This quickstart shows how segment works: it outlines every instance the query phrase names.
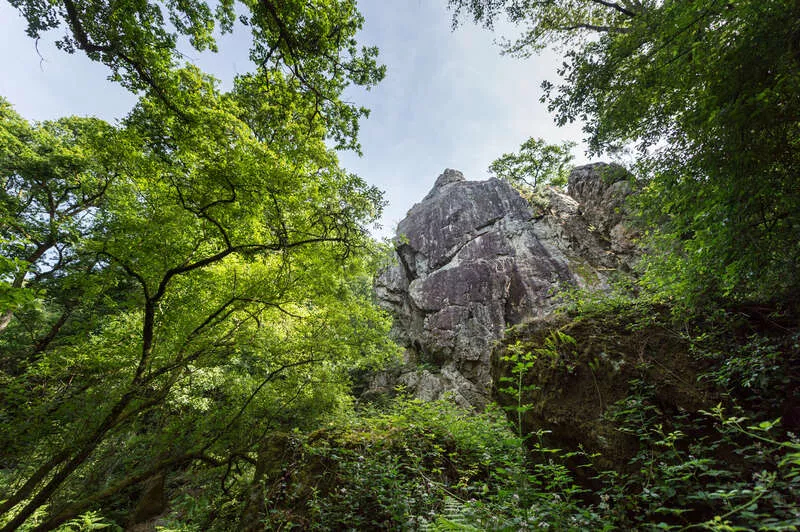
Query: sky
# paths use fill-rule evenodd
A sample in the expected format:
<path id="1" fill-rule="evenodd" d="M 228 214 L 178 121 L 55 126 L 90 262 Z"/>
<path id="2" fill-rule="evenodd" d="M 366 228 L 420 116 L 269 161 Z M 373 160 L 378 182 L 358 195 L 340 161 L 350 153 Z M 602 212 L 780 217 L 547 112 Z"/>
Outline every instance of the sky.
<path id="1" fill-rule="evenodd" d="M 343 166 L 386 192 L 387 205 L 379 228 L 372 232 L 377 237 L 390 236 L 407 211 L 424 197 L 445 167 L 462 171 L 468 180 L 488 179 L 488 165 L 503 153 L 515 151 L 528 137 L 540 137 L 551 143 L 583 139 L 579 124 L 558 129 L 540 100 L 542 80 L 557 80 L 555 70 L 561 59 L 552 51 L 526 60 L 503 56 L 493 41 L 500 36 L 467 22 L 453 32 L 446 0 L 360 0 L 359 7 L 366 21 L 359 38 L 363 44 L 379 46 L 381 62 L 387 66 L 387 75 L 381 84 L 369 91 L 354 89 L 346 92 L 346 99 L 371 109 L 370 117 L 362 122 L 360 135 L 363 157 L 347 151 L 339 154 Z M 0 96 L 7 98 L 21 115 L 30 120 L 46 120 L 68 115 L 94 116 L 113 122 L 124 117 L 134 104 L 136 97 L 117 85 L 107 81 L 108 70 L 79 53 L 70 56 L 57 50 L 50 39 L 44 38 L 37 44 L 25 34 L 25 22 L 7 2 L 0 1 Z M 219 42 L 220 53 L 214 54 L 184 50 L 189 59 L 221 79 L 227 88 L 236 74 L 251 70 L 248 54 L 249 35 L 225 35 Z M 580 145 L 575 151 L 576 163 L 588 162 Z"/>

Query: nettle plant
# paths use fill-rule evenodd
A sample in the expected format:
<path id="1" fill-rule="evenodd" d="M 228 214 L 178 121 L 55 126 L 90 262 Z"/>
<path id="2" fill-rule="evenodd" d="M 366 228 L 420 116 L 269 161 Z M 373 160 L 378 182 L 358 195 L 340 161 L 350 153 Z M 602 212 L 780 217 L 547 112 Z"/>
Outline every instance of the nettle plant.
<path id="1" fill-rule="evenodd" d="M 533 405 L 524 402 L 524 398 L 527 393 L 538 390 L 539 386 L 535 384 L 525 384 L 525 379 L 529 372 L 534 366 L 539 355 L 526 349 L 522 343 L 518 341 L 508 347 L 508 354 L 502 356 L 501 360 L 510 364 L 510 374 L 499 378 L 499 383 L 506 384 L 497 391 L 514 399 L 514 404 L 503 407 L 514 419 L 516 433 L 523 440 L 526 436 L 523 429 L 523 422 L 524 414 L 531 409 Z"/>
<path id="2" fill-rule="evenodd" d="M 708 411 L 665 413 L 656 404 L 653 385 L 637 380 L 631 382 L 631 395 L 609 407 L 607 420 L 618 426 L 618 430 L 636 437 L 640 443 L 639 451 L 630 461 L 631 470 L 625 474 L 607 470 L 597 476 L 603 483 L 601 498 L 613 510 L 612 517 L 619 526 L 639 528 L 650 527 L 667 530 L 705 529 L 710 530 L 795 530 L 800 523 L 796 505 L 800 492 L 800 454 L 796 436 L 788 434 L 789 441 L 779 434 L 779 419 L 752 424 L 744 415 L 729 416 L 721 404 Z"/>
<path id="3" fill-rule="evenodd" d="M 495 510 L 515 521 L 522 528 L 584 529 L 741 530 L 796 530 L 800 523 L 797 502 L 800 498 L 800 438 L 781 428 L 780 419 L 754 421 L 756 416 L 739 407 L 729 405 L 730 414 L 721 404 L 707 411 L 670 411 L 658 403 L 654 384 L 641 380 L 630 380 L 628 396 L 610 405 L 605 412 L 606 422 L 639 442 L 639 447 L 628 463 L 617 470 L 600 470 L 592 479 L 592 495 L 574 481 L 574 471 L 566 465 L 579 461 L 595 472 L 599 455 L 589 455 L 580 448 L 571 452 L 546 446 L 542 440 L 548 431 L 531 429 L 524 424 L 526 414 L 536 407 L 531 400 L 541 388 L 531 372 L 554 370 L 574 372 L 576 339 L 562 332 L 550 333 L 538 348 L 518 342 L 509 346 L 501 360 L 508 365 L 498 392 L 508 398 L 505 409 L 520 440 L 527 443 L 526 473 L 517 478 L 516 491 L 505 502 L 494 500 Z M 536 515 L 535 523 L 527 518 Z"/>
<path id="4" fill-rule="evenodd" d="M 507 354 L 501 356 L 501 360 L 509 365 L 508 374 L 499 378 L 499 383 L 504 386 L 497 389 L 499 393 L 512 398 L 513 403 L 503 407 L 514 419 L 515 429 L 519 437 L 524 440 L 529 438 L 535 434 L 526 434 L 523 425 L 524 414 L 532 409 L 533 405 L 526 402 L 526 398 L 541 388 L 535 383 L 529 382 L 529 374 L 540 361 L 552 369 L 562 367 L 572 374 L 576 366 L 576 358 L 575 347 L 577 343 L 576 339 L 560 330 L 555 330 L 546 336 L 541 346 L 530 348 L 518 341 L 507 347 Z"/>
<path id="5" fill-rule="evenodd" d="M 543 438 L 550 432 L 543 429 L 528 431 L 524 422 L 525 414 L 535 407 L 529 400 L 532 393 L 540 390 L 540 385 L 530 381 L 530 374 L 537 366 L 552 369 L 562 366 L 571 372 L 575 366 L 574 348 L 577 344 L 576 339 L 562 331 L 556 330 L 547 336 L 541 346 L 532 348 L 518 341 L 508 347 L 501 360 L 509 365 L 507 375 L 497 379 L 503 385 L 497 392 L 511 398 L 510 403 L 504 407 L 521 442 L 526 444 L 529 451 L 526 457 L 524 474 L 517 476 L 513 493 L 501 494 L 494 502 L 494 511 L 508 518 L 501 529 L 545 529 L 550 528 L 560 530 L 603 529 L 602 519 L 596 508 L 583 502 L 584 488 L 578 485 L 566 463 L 580 455 L 581 461 L 588 462 L 589 457 L 581 450 L 570 452 L 547 446 Z"/>

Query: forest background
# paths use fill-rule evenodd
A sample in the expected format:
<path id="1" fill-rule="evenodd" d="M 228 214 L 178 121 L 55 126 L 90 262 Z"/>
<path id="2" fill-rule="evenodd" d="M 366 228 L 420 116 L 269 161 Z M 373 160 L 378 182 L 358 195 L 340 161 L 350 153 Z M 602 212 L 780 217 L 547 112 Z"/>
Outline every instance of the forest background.
<path id="1" fill-rule="evenodd" d="M 31 124 L 4 99 L 0 105 L 1 237 L 0 348 L 2 355 L 2 530 L 131 526 L 173 508 L 162 528 L 483 527 L 489 516 L 504 516 L 498 527 L 618 527 L 641 521 L 655 528 L 797 527 L 798 446 L 788 425 L 774 418 L 776 381 L 791 389 L 798 340 L 795 313 L 800 247 L 799 168 L 800 44 L 797 2 L 679 2 L 582 0 L 544 3 L 495 0 L 450 0 L 456 24 L 472 19 L 491 29 L 501 14 L 523 30 L 502 47 L 522 57 L 554 44 L 564 59 L 556 80 L 545 82 L 543 101 L 560 125 L 581 121 L 590 154 L 635 150 L 631 168 L 641 188 L 633 204 L 646 251 L 637 280 L 622 284 L 614 300 L 578 295 L 575 311 L 585 316 L 623 306 L 653 317 L 652 308 L 668 307 L 664 320 L 712 323 L 716 332 L 738 327 L 732 306 L 758 302 L 785 331 L 779 338 L 749 334 L 738 352 L 719 337 L 709 348 L 707 330 L 689 328 L 699 358 L 722 354 L 708 374 L 728 390 L 724 406 L 757 405 L 743 415 L 725 416 L 723 405 L 702 414 L 717 420 L 718 439 L 702 439 L 700 448 L 677 444 L 698 421 L 658 423 L 641 390 L 619 427 L 635 433 L 650 452 L 636 458 L 647 465 L 629 479 L 598 470 L 593 481 L 606 482 L 595 501 L 567 465 L 569 457 L 524 432 L 521 422 L 511 431 L 496 411 L 471 416 L 447 406 L 400 401 L 386 411 L 354 411 L 350 388 L 358 372 L 382 367 L 398 353 L 388 336 L 389 320 L 372 302 L 371 279 L 384 254 L 368 232 L 385 205 L 381 192 L 341 166 L 336 149 L 359 150 L 359 127 L 368 110 L 345 98 L 348 86 L 373 87 L 386 75 L 376 49 L 357 42 L 364 21 L 353 1 L 175 3 L 13 0 L 33 39 L 55 29 L 58 49 L 104 64 L 112 80 L 139 98 L 118 125 L 79 116 Z M 184 41 L 199 51 L 215 49 L 217 32 L 233 30 L 237 20 L 251 32 L 250 69 L 225 86 L 184 59 Z M 534 349 L 513 359 L 512 375 L 526 376 L 539 352 Z M 760 372 L 759 401 L 752 401 L 754 367 Z M 535 459 L 556 454 L 567 463 Z M 520 376 L 516 393 L 531 389 Z M 520 401 L 512 414 L 528 410 Z"/>

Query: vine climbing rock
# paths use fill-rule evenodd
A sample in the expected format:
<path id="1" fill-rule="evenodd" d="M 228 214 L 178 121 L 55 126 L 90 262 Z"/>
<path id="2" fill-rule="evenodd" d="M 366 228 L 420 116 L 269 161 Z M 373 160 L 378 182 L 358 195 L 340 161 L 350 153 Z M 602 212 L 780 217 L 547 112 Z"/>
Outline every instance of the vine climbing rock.
<path id="1" fill-rule="evenodd" d="M 512 186 L 502 180 L 469 181 L 457 170 L 447 169 L 437 179 L 433 188 L 420 203 L 414 205 L 398 226 L 393 261 L 376 278 L 376 292 L 381 305 L 393 314 L 395 339 L 406 348 L 407 365 L 392 380 L 383 375 L 373 380 L 372 391 L 381 386 L 403 384 L 409 392 L 423 399 L 436 399 L 450 392 L 458 404 L 481 408 L 488 402 L 492 384 L 489 357 L 495 343 L 503 337 L 506 327 L 550 313 L 558 304 L 558 293 L 566 287 L 578 286 L 604 288 L 609 273 L 630 262 L 631 249 L 620 213 L 621 200 L 630 192 L 626 173 L 619 167 L 600 164 L 574 169 L 569 184 L 581 193 L 578 200 L 552 188 L 547 190 L 547 206 L 535 210 Z M 607 205 L 614 211 L 606 214 L 602 206 Z"/>

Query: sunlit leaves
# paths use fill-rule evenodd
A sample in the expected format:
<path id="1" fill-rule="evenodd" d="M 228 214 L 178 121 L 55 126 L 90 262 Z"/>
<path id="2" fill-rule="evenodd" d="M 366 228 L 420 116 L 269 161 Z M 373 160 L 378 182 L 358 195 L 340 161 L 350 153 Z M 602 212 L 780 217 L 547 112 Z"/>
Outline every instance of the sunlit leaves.
<path id="1" fill-rule="evenodd" d="M 350 368 L 380 363 L 396 351 L 387 338 L 388 320 L 371 301 L 370 278 L 374 249 L 366 228 L 377 219 L 383 204 L 381 192 L 339 167 L 336 155 L 326 144 L 328 134 L 353 142 L 358 115 L 337 98 L 349 79 L 346 74 L 323 72 L 333 60 L 324 49 L 310 51 L 287 72 L 279 65 L 239 78 L 232 93 L 220 92 L 217 81 L 193 67 L 148 64 L 159 69 L 157 82 L 118 128 L 98 120 L 70 118 L 51 123 L 29 125 L 4 104 L 0 134 L 0 166 L 3 188 L 1 220 L 4 282 L 12 289 L 3 291 L 2 379 L 10 382 L 1 395 L 10 412 L 3 419 L 0 441 L 20 462 L 10 505 L 19 504 L 3 526 L 18 527 L 50 499 L 76 501 L 48 524 L 49 528 L 87 509 L 94 497 L 110 497 L 166 456 L 178 463 L 200 457 L 213 464 L 250 458 L 270 431 L 302 426 L 347 400 Z M 316 53 L 320 62 L 314 86 L 305 77 Z M 175 4 L 199 20 L 209 15 L 202 8 Z M 197 33 L 197 46 L 202 46 L 203 32 L 189 20 L 182 30 Z M 118 470 L 118 458 L 123 449 L 128 465 Z M 330 121 L 336 112 L 346 119 L 344 126 Z M 353 29 L 361 22 L 353 8 L 342 15 L 355 17 Z M 24 308 L 35 293 L 38 308 Z"/>
<path id="2" fill-rule="evenodd" d="M 313 101 L 314 119 L 325 124 L 325 132 L 339 147 L 357 149 L 358 120 L 367 114 L 367 110 L 339 98 L 349 84 L 371 87 L 383 78 L 386 69 L 377 63 L 377 48 L 359 45 L 355 37 L 364 23 L 354 0 L 294 0 L 278 2 L 271 0 L 246 0 L 237 5 L 231 0 L 216 2 L 199 2 L 176 0 L 161 2 L 82 0 L 47 1 L 43 0 L 11 0 L 28 22 L 28 35 L 40 39 L 47 30 L 59 31 L 58 47 L 71 54 L 81 49 L 90 59 L 104 63 L 111 69 L 111 78 L 134 92 L 146 92 L 158 98 L 175 114 L 187 121 L 195 112 L 196 107 L 181 97 L 186 90 L 176 73 L 186 61 L 185 48 L 216 51 L 219 34 L 228 32 L 251 33 L 250 58 L 256 66 L 254 75 L 284 77 L 304 99 Z M 245 27 L 235 24 L 237 14 Z"/>

